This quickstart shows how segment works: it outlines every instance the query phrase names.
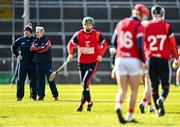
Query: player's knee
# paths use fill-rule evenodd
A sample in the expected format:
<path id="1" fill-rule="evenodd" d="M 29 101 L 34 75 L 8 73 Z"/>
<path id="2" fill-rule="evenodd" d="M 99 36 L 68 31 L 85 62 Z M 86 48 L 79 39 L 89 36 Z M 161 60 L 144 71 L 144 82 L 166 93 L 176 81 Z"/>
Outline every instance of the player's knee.
<path id="1" fill-rule="evenodd" d="M 154 95 L 158 95 L 158 89 L 154 88 L 152 88 L 152 93 L 153 97 Z"/>
<path id="2" fill-rule="evenodd" d="M 169 90 L 169 85 L 163 85 L 162 88 L 164 90 Z"/>

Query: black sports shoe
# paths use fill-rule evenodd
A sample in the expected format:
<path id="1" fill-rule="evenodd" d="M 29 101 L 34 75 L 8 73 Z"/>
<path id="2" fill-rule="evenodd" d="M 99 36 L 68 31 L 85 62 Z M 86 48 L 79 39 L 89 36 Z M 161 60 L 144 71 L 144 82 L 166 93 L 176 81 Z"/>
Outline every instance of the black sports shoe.
<path id="1" fill-rule="evenodd" d="M 143 115 L 145 113 L 144 109 L 144 105 L 141 103 L 139 106 L 140 111 Z"/>
<path id="2" fill-rule="evenodd" d="M 90 105 L 89 103 L 87 106 L 87 111 L 91 111 L 91 109 L 93 105 L 92 101 Z"/>
<path id="3" fill-rule="evenodd" d="M 43 97 L 39 97 L 38 100 L 39 101 L 43 101 L 45 99 Z"/>
<path id="4" fill-rule="evenodd" d="M 165 111 L 161 109 L 158 109 L 156 113 L 156 116 L 159 117 L 164 116 L 165 115 Z"/>
<path id="5" fill-rule="evenodd" d="M 36 101 L 36 98 L 29 98 L 33 101 Z"/>
<path id="6" fill-rule="evenodd" d="M 154 109 L 153 108 L 149 108 L 148 111 L 150 113 L 154 112 Z"/>
<path id="7" fill-rule="evenodd" d="M 116 112 L 120 123 L 124 124 L 128 122 L 126 120 L 125 121 L 123 117 L 120 109 L 117 109 Z"/>
<path id="8" fill-rule="evenodd" d="M 83 110 L 83 106 L 79 106 L 77 110 L 77 112 L 82 112 Z"/>
<path id="9" fill-rule="evenodd" d="M 22 98 L 18 98 L 15 100 L 19 101 L 22 101 Z"/>
<path id="10" fill-rule="evenodd" d="M 54 101 L 59 101 L 58 97 L 54 97 Z"/>
<path id="11" fill-rule="evenodd" d="M 175 84 L 175 86 L 180 86 L 180 84 Z"/>
<path id="12" fill-rule="evenodd" d="M 158 107 L 159 111 L 158 109 L 157 116 L 161 117 L 159 116 L 164 116 L 165 114 L 164 105 L 163 104 L 163 100 L 159 98 L 156 103 L 157 103 Z"/>
<path id="13" fill-rule="evenodd" d="M 131 120 L 126 122 L 137 123 L 138 123 L 138 121 L 134 119 Z"/>
<path id="14" fill-rule="evenodd" d="M 158 117 L 159 116 L 160 117 L 165 115 L 165 111 L 163 109 L 159 109 Z"/>

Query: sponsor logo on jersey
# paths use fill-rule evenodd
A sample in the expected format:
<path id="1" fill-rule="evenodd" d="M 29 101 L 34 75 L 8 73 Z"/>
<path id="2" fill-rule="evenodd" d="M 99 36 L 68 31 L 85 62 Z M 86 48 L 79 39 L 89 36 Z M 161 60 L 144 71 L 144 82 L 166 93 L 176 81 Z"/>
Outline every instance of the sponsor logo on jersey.
<path id="1" fill-rule="evenodd" d="M 94 54 L 94 47 L 81 47 L 80 50 L 82 54 Z"/>

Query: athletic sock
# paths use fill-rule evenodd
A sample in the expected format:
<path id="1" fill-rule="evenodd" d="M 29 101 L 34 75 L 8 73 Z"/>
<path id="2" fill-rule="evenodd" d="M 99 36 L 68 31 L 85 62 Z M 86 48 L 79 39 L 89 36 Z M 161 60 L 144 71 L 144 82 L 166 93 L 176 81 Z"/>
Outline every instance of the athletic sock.
<path id="1" fill-rule="evenodd" d="M 142 99 L 141 103 L 144 107 L 147 101 L 146 97 L 145 99 L 144 97 L 143 100 Z"/>
<path id="2" fill-rule="evenodd" d="M 116 96 L 116 109 L 120 109 L 121 110 L 122 109 L 122 105 L 124 100 L 121 100 L 120 97 L 120 93 L 118 92 Z"/>
<path id="3" fill-rule="evenodd" d="M 153 110 L 153 109 L 151 101 L 148 101 L 147 103 L 149 111 Z"/>
<path id="4" fill-rule="evenodd" d="M 123 102 L 122 100 L 119 101 L 117 101 L 116 104 L 116 109 L 120 109 L 121 111 Z"/>
<path id="5" fill-rule="evenodd" d="M 149 101 L 147 102 L 148 108 L 149 110 L 153 110 L 152 104 L 151 101 Z"/>
<path id="6" fill-rule="evenodd" d="M 151 101 L 147 101 L 147 105 L 149 106 L 153 106 L 152 105 Z"/>
<path id="7" fill-rule="evenodd" d="M 134 109 L 128 109 L 128 111 L 126 117 L 127 122 L 128 121 L 132 121 L 133 119 L 133 115 Z"/>

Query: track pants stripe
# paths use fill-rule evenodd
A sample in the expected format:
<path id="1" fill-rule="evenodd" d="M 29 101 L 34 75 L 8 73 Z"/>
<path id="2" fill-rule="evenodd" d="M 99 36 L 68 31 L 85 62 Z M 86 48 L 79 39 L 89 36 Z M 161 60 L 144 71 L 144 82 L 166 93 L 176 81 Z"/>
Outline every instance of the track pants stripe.
<path id="1" fill-rule="evenodd" d="M 95 74 L 96 70 L 97 72 L 98 62 L 96 62 L 95 66 L 91 75 L 87 81 L 87 83 L 85 84 L 87 84 L 86 88 L 90 88 L 89 87 L 90 82 Z"/>

